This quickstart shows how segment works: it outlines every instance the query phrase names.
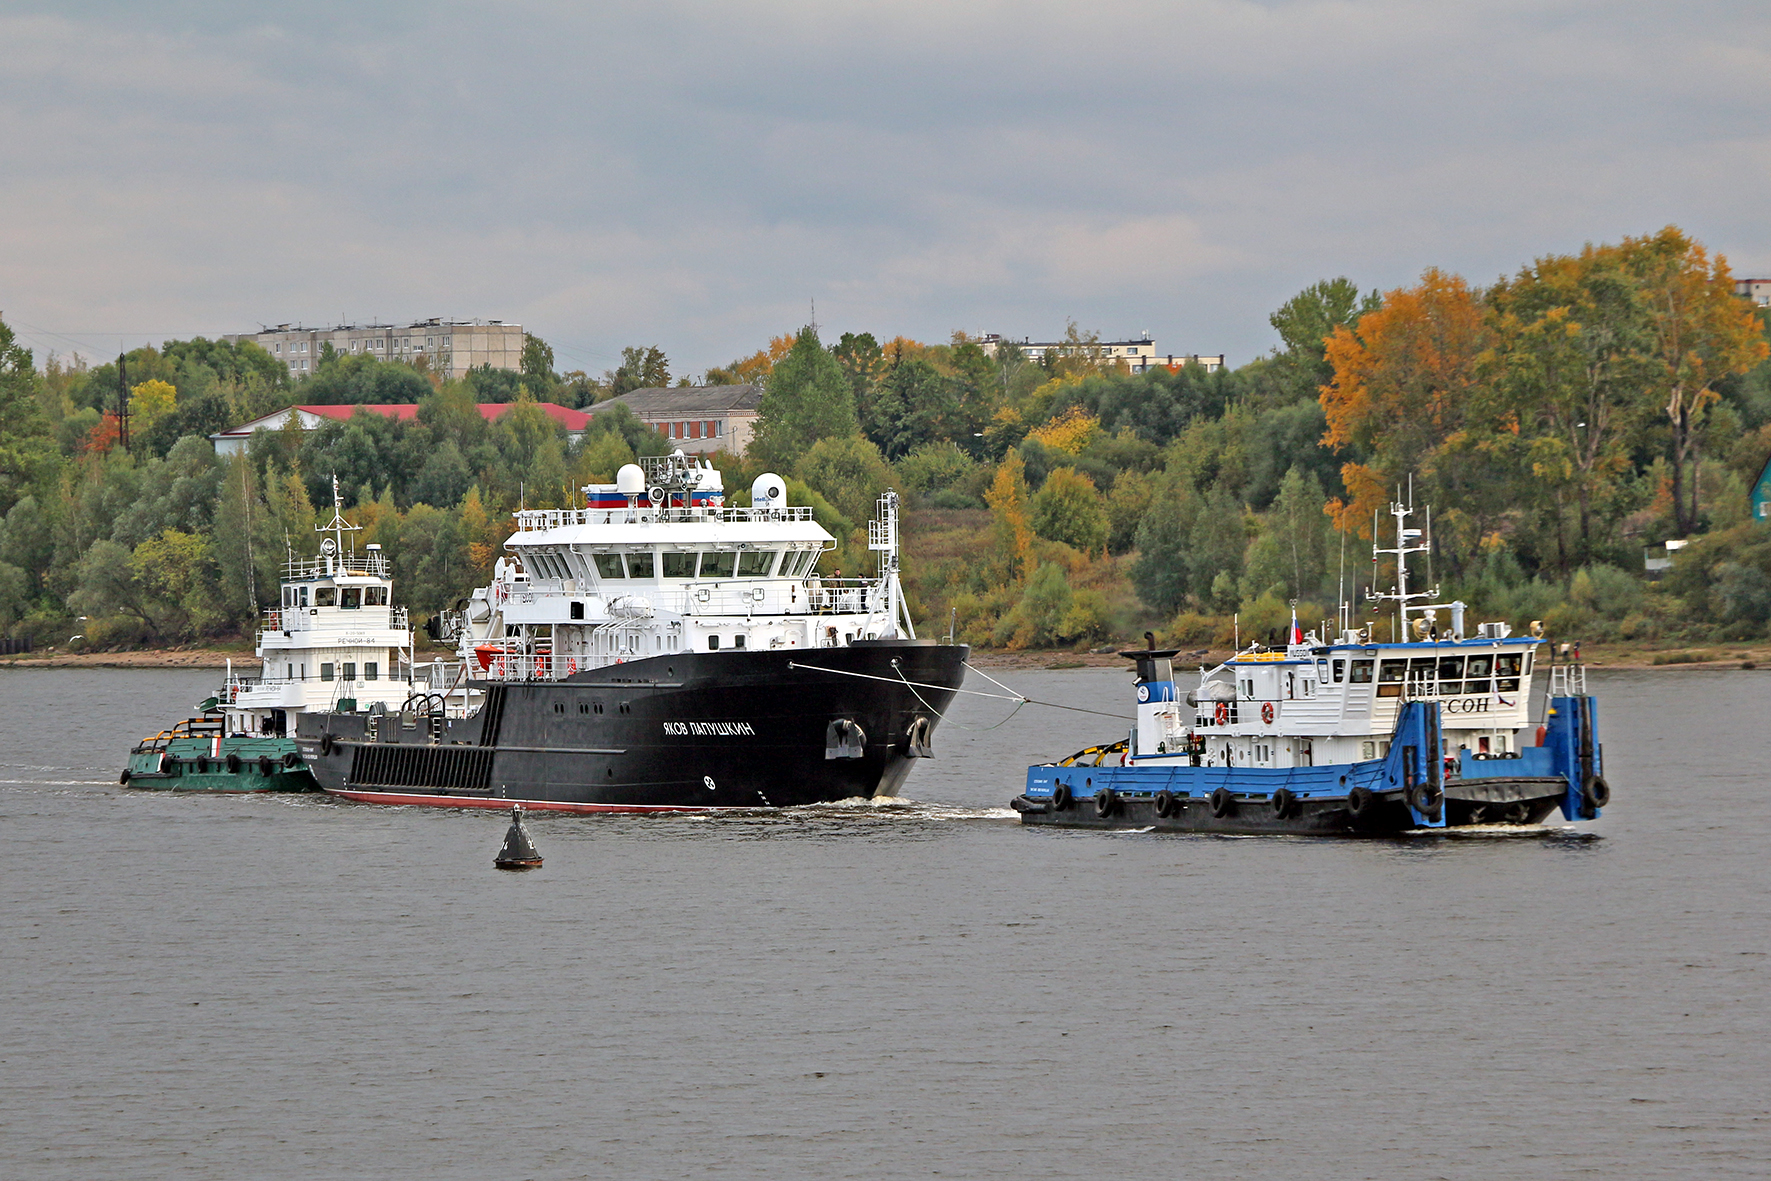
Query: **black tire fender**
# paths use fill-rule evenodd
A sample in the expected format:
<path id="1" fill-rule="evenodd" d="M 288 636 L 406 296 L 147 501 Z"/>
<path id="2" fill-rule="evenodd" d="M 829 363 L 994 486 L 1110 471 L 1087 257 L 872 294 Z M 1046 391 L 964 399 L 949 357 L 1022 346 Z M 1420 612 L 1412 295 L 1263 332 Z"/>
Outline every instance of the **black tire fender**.
<path id="1" fill-rule="evenodd" d="M 1055 785 L 1051 799 L 1053 811 L 1063 811 L 1069 808 L 1072 798 L 1069 788 L 1066 784 L 1060 782 Z"/>
<path id="2" fill-rule="evenodd" d="M 300 755 L 294 751 L 288 751 L 282 757 L 283 768 L 293 770 L 301 763 Z"/>
<path id="3" fill-rule="evenodd" d="M 231 752 L 227 755 L 225 763 L 227 771 L 231 774 L 238 774 L 242 766 L 242 760 L 237 752 Z"/>
<path id="4" fill-rule="evenodd" d="M 1591 805 L 1596 808 L 1602 808 L 1608 806 L 1611 801 L 1611 790 L 1603 776 L 1594 776 L 1587 786 L 1586 796 Z"/>
<path id="5" fill-rule="evenodd" d="M 162 752 L 157 761 L 157 772 L 162 775 L 170 774 L 174 761 L 168 753 Z"/>
<path id="6" fill-rule="evenodd" d="M 1362 785 L 1357 785 L 1350 790 L 1347 797 L 1347 810 L 1356 819 L 1362 818 L 1372 811 L 1376 803 L 1376 796 L 1367 788 Z"/>
<path id="7" fill-rule="evenodd" d="M 319 746 L 319 752 L 323 757 L 328 756 L 333 752 L 334 746 L 334 737 L 329 731 L 322 735 Z"/>
<path id="8" fill-rule="evenodd" d="M 1234 812 L 1236 805 L 1235 797 L 1226 787 L 1220 786 L 1211 793 L 1209 800 L 1211 813 L 1216 818 L 1225 818 Z"/>
<path id="9" fill-rule="evenodd" d="M 1172 816 L 1175 811 L 1175 799 L 1172 793 L 1164 789 L 1156 793 L 1154 799 L 1155 812 L 1158 817 L 1166 819 Z"/>
<path id="10" fill-rule="evenodd" d="M 1289 788 L 1281 786 L 1273 794 L 1270 802 L 1276 817 L 1280 819 L 1286 819 L 1293 815 L 1296 809 L 1296 797 Z"/>
<path id="11" fill-rule="evenodd" d="M 1097 818 L 1107 818 L 1113 815 L 1117 804 L 1116 794 L 1111 787 L 1103 787 L 1094 795 L 1094 805 Z"/>
<path id="12" fill-rule="evenodd" d="M 199 755 L 194 761 L 194 768 L 197 773 L 207 773 L 209 769 L 209 761 L 206 755 Z"/>
<path id="13" fill-rule="evenodd" d="M 132 777 L 132 772 L 127 768 L 122 770 L 118 781 L 122 785 L 127 785 Z"/>
<path id="14" fill-rule="evenodd" d="M 262 755 L 257 759 L 257 764 L 260 774 L 267 777 L 272 774 L 274 763 L 268 755 Z"/>

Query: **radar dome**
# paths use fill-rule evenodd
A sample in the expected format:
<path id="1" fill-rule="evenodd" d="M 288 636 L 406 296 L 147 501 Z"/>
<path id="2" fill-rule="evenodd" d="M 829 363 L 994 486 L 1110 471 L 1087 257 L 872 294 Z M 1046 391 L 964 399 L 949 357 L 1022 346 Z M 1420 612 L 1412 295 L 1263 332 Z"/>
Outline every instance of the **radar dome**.
<path id="1" fill-rule="evenodd" d="M 781 476 L 771 472 L 766 472 L 754 479 L 751 490 L 752 506 L 756 508 L 779 508 L 785 503 L 785 483 Z"/>
<path id="2" fill-rule="evenodd" d="M 624 495 L 640 495 L 646 491 L 646 480 L 644 470 L 638 464 L 625 464 L 618 471 L 616 477 L 617 493 Z"/>

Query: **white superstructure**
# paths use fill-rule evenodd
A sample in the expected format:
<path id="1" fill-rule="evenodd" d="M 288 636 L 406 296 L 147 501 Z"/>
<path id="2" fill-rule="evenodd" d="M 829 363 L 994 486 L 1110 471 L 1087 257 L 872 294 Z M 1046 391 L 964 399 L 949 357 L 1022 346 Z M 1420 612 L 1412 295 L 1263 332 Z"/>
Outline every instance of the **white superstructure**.
<path id="1" fill-rule="evenodd" d="M 868 640 L 915 637 L 898 581 L 896 494 L 880 497 L 878 518 L 870 523 L 869 548 L 880 555 L 878 573 L 870 578 L 820 577 L 814 567 L 836 539 L 813 519 L 810 508 L 786 503 L 785 481 L 770 472 L 754 481 L 750 507 L 726 508 L 721 473 L 707 461 L 680 453 L 623 466 L 614 485 L 586 485 L 582 508 L 520 511 L 489 586 L 477 590 L 462 611 L 448 613 L 448 626 L 475 673 L 491 680 L 559 680 L 581 671 L 667 653 L 833 648 Z"/>
<path id="2" fill-rule="evenodd" d="M 415 670 L 427 689 L 437 669 L 413 669 L 413 636 L 405 608 L 392 604 L 389 562 L 377 544 L 368 544 L 362 557 L 346 547 L 350 534 L 358 528 L 342 518 L 336 479 L 334 520 L 316 528 L 324 535 L 317 558 L 288 557 L 283 570 L 280 605 L 265 612 L 257 635 L 256 654 L 264 664 L 257 677 L 237 676 L 231 666 L 217 701 L 228 734 L 293 735 L 295 715 L 305 711 L 366 710 L 377 704 L 397 710 L 413 692 Z"/>

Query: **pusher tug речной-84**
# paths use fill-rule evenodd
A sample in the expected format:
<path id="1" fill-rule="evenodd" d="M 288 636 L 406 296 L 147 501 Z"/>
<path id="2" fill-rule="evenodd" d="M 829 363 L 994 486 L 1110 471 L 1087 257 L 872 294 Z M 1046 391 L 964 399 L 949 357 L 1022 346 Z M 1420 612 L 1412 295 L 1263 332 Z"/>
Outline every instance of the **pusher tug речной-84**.
<path id="1" fill-rule="evenodd" d="M 441 806 L 635 812 L 775 807 L 894 795 L 917 759 L 932 755 L 932 732 L 963 678 L 968 647 L 916 639 L 898 581 L 897 495 L 882 495 L 868 540 L 880 564 L 875 578 L 820 579 L 814 566 L 835 541 L 805 507 L 787 504 L 784 480 L 770 472 L 753 482 L 750 507 L 725 507 L 721 473 L 705 461 L 678 453 L 623 466 L 614 485 L 586 485 L 582 508 L 521 510 L 490 583 L 447 615 L 443 634 L 457 644 L 467 675 L 445 691 L 417 695 L 400 710 L 303 714 L 297 731 L 300 751 L 324 791 L 360 801 Z"/>
<path id="2" fill-rule="evenodd" d="M 296 718 L 307 712 L 396 708 L 411 696 L 413 676 L 428 680 L 432 672 L 412 665 L 413 636 L 405 608 L 393 606 L 389 563 L 378 545 L 370 544 L 360 557 L 349 540 L 358 527 L 344 521 L 337 481 L 333 480 L 334 518 L 315 529 L 323 535 L 318 558 L 287 557 L 282 574 L 279 605 L 262 614 L 255 647 L 263 666 L 258 676 L 236 675 L 231 662 L 218 692 L 198 705 L 195 714 L 135 745 L 120 782 L 137 789 L 228 792 L 317 790 L 295 743 Z"/>
<path id="3" fill-rule="evenodd" d="M 1027 770 L 1025 790 L 1011 802 L 1027 825 L 1203 832 L 1373 835 L 1478 824 L 1535 825 L 1557 811 L 1568 821 L 1597 819 L 1609 799 L 1595 710 L 1580 663 L 1550 663 L 1541 723 L 1530 720 L 1539 636 L 1513 636 L 1505 623 L 1486 623 L 1466 635 L 1463 603 L 1428 604 L 1438 591 L 1409 592 L 1406 557 L 1423 551 L 1422 531 L 1405 526 L 1413 507 L 1395 503 L 1396 548 L 1373 551 L 1396 556 L 1397 589 L 1370 599 L 1395 605 L 1404 643 L 1374 643 L 1368 629 L 1353 629 L 1344 604 L 1338 637 L 1327 642 L 1292 625 L 1283 651 L 1251 646 L 1211 669 L 1201 668 L 1197 687 L 1180 699 L 1171 662 L 1176 652 L 1150 648 L 1120 654 L 1136 662 L 1136 725 L 1127 738 Z M 1437 633 L 1437 611 L 1449 611 L 1450 629 Z"/>

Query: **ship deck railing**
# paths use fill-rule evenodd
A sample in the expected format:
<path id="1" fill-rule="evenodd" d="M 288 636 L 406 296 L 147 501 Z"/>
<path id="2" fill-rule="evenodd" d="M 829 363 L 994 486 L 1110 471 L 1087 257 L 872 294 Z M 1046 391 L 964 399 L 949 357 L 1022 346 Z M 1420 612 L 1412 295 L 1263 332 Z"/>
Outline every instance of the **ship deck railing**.
<path id="1" fill-rule="evenodd" d="M 385 554 L 336 556 L 329 559 L 323 556 L 312 558 L 298 557 L 287 559 L 283 564 L 283 581 L 305 581 L 341 575 L 367 576 L 384 579 L 389 578 L 389 562 Z"/>
<path id="2" fill-rule="evenodd" d="M 1588 696 L 1585 664 L 1571 663 L 1551 665 L 1549 671 L 1549 693 L 1550 697 L 1565 696 Z"/>
<path id="3" fill-rule="evenodd" d="M 518 532 L 548 530 L 576 526 L 607 524 L 680 523 L 709 523 L 802 522 L 814 520 L 810 506 L 787 506 L 775 508 L 741 508 L 698 506 L 686 507 L 654 507 L 644 500 L 635 508 L 555 509 L 521 510 L 514 515 Z"/>
<path id="4" fill-rule="evenodd" d="M 190 738 L 211 738 L 224 736 L 223 722 L 220 718 L 187 718 L 151 737 L 145 738 L 136 746 L 136 751 L 150 751 L 163 750 L 172 740 Z"/>
<path id="5" fill-rule="evenodd" d="M 260 639 L 269 634 L 316 630 L 335 622 L 322 623 L 318 620 L 316 607 L 293 607 L 289 608 L 271 608 L 264 611 L 260 631 Z M 387 629 L 404 632 L 410 626 L 407 607 L 385 607 L 378 605 L 369 607 L 340 607 L 327 609 L 362 613 L 377 614 L 385 612 L 387 616 Z M 352 625 L 361 625 L 369 614 L 354 614 L 347 619 Z"/>
<path id="6" fill-rule="evenodd" d="M 887 584 L 867 579 L 732 579 L 664 587 L 642 580 L 630 589 L 610 580 L 593 589 L 577 580 L 522 580 L 509 583 L 500 602 L 528 604 L 551 597 L 596 594 L 606 598 L 612 616 L 602 627 L 646 627 L 658 611 L 701 616 L 872 614 L 890 610 Z M 620 605 L 623 599 L 644 599 L 652 610 Z"/>

